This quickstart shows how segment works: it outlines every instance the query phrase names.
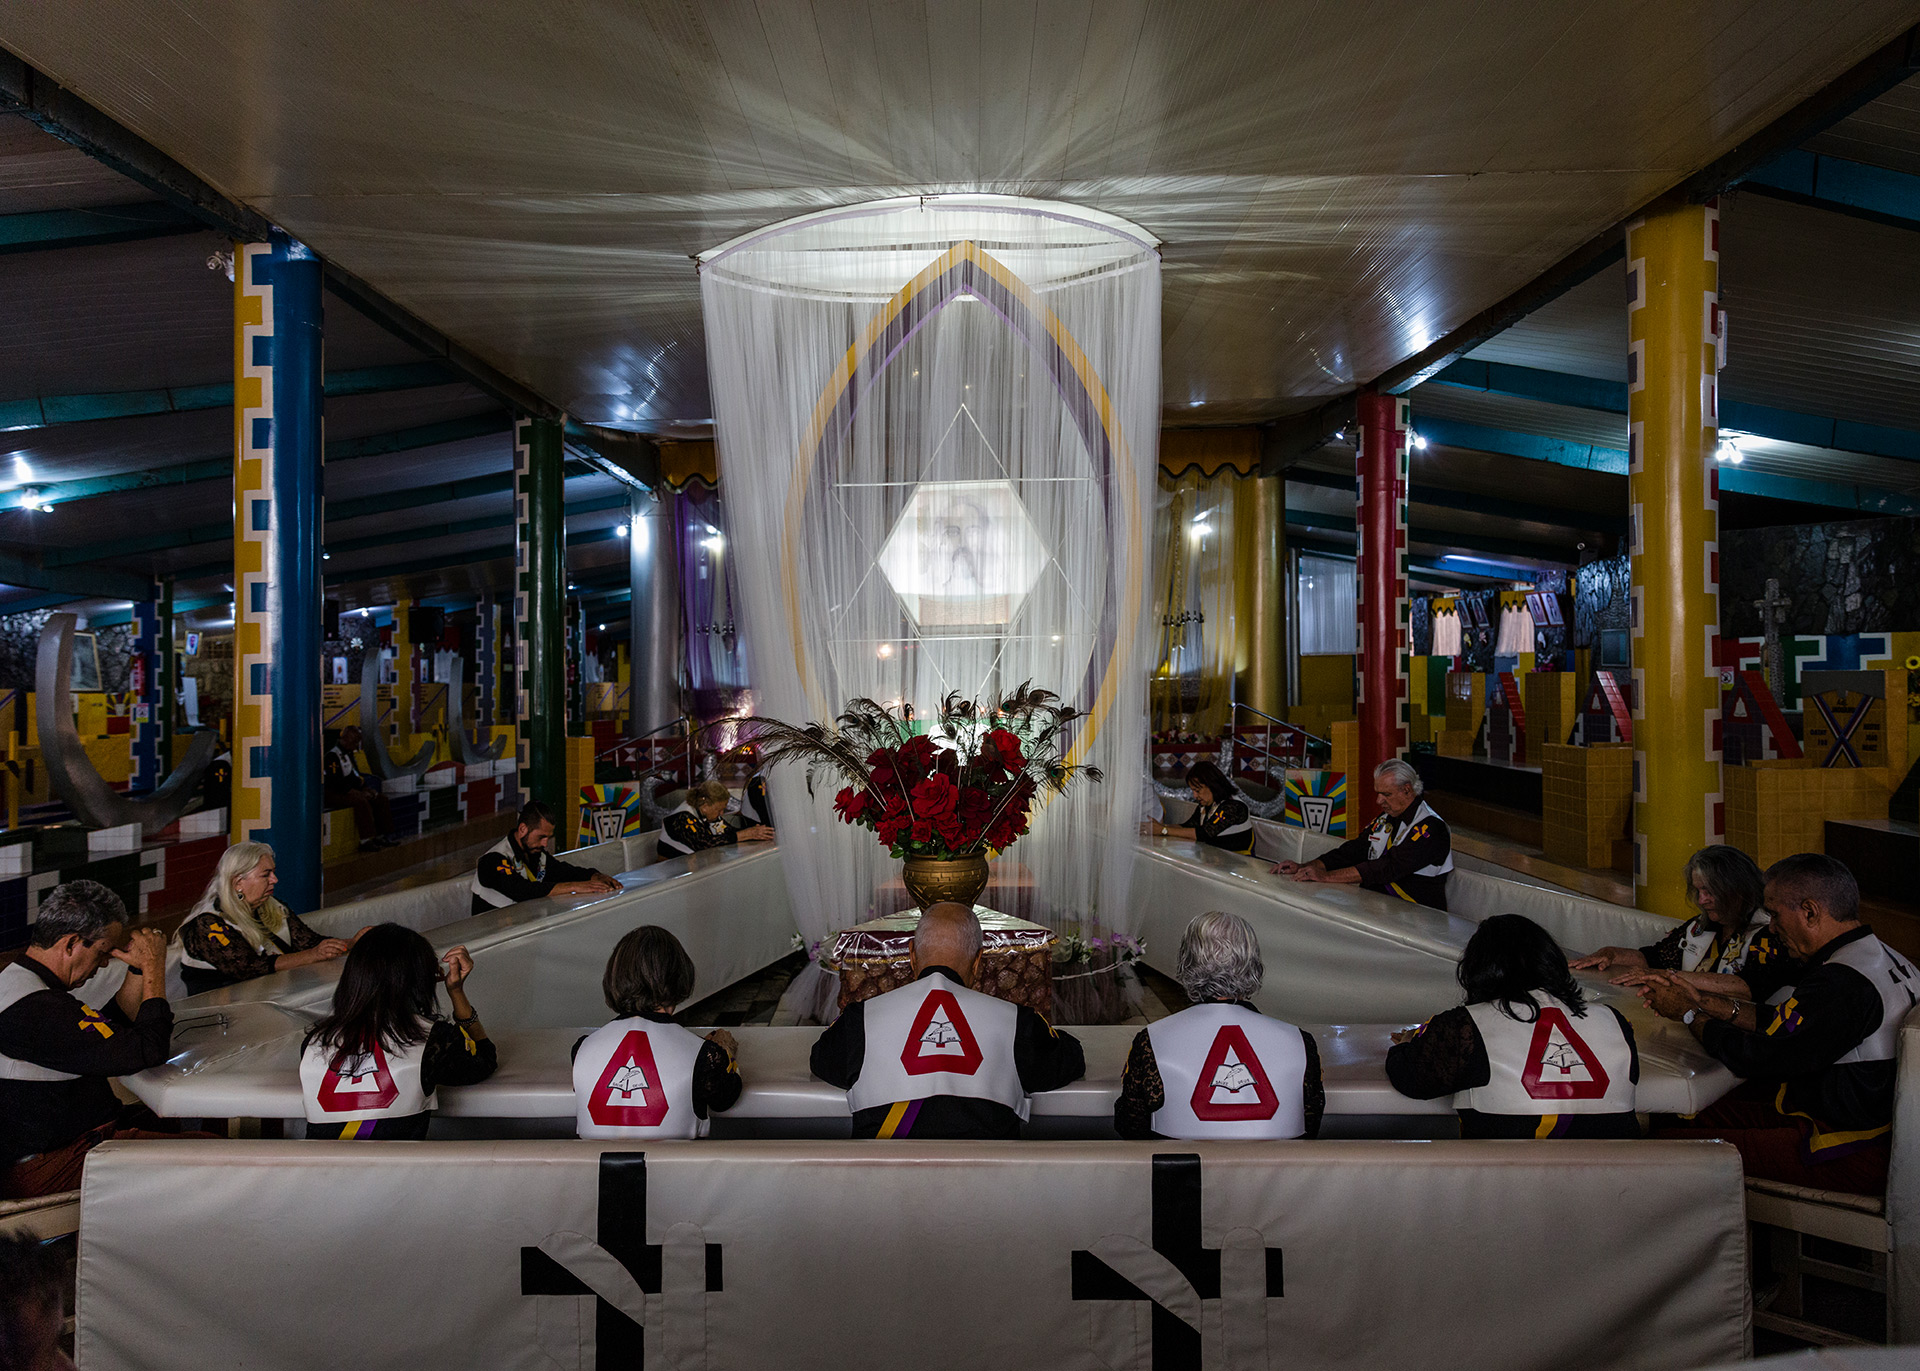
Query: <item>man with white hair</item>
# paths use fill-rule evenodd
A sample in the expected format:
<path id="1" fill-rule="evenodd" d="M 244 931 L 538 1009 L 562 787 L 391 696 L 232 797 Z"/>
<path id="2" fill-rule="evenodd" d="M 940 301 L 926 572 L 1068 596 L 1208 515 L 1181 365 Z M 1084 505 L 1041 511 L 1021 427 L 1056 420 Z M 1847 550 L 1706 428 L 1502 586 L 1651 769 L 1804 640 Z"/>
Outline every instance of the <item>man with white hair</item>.
<path id="1" fill-rule="evenodd" d="M 1375 767 L 1372 786 L 1382 812 L 1361 835 L 1306 863 L 1282 862 L 1272 868 L 1274 874 L 1289 875 L 1296 881 L 1353 884 L 1443 911 L 1447 910 L 1447 876 L 1453 869 L 1450 832 L 1446 824 L 1421 797 L 1425 785 L 1416 770 L 1405 761 L 1394 758 Z"/>
<path id="2" fill-rule="evenodd" d="M 1126 1139 L 1317 1138 L 1326 1099 L 1313 1035 L 1259 1011 L 1249 1002 L 1264 982 L 1264 967 L 1256 933 L 1246 921 L 1229 913 L 1207 912 L 1190 921 L 1177 952 L 1177 978 L 1193 1005 L 1154 1023 L 1134 1038 L 1114 1111 L 1115 1129 Z"/>
<path id="3" fill-rule="evenodd" d="M 907 985 L 849 1006 L 815 1043 L 810 1057 L 813 1075 L 847 1091 L 855 1138 L 1017 1139 L 1033 1093 L 1064 1087 L 1085 1073 L 1084 1055 L 1079 1040 L 1054 1028 L 1037 1011 L 974 990 L 985 940 L 978 919 L 966 905 L 942 902 L 923 911 L 908 958 L 917 979 Z"/>

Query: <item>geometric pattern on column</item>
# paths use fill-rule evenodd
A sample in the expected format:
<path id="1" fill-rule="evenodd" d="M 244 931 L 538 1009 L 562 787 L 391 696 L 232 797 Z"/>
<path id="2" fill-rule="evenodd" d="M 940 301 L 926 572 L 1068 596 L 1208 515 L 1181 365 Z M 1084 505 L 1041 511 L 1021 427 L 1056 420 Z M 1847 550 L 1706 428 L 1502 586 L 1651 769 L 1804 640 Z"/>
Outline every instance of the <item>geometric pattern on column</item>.
<path id="1" fill-rule="evenodd" d="M 1720 220 L 1716 201 L 1653 212 L 1627 228 L 1630 627 L 1634 729 L 1634 899 L 1640 908 L 1684 918 L 1694 912 L 1686 899 L 1684 870 L 1691 853 L 1724 840 L 1722 761 L 1714 742 L 1720 718 L 1718 524 L 1718 374 L 1725 361 L 1725 313 L 1717 301 Z"/>
<path id="2" fill-rule="evenodd" d="M 1377 766 L 1402 755 L 1407 746 L 1409 722 L 1410 612 L 1407 561 L 1407 515 L 1409 472 L 1409 402 L 1402 397 L 1368 392 L 1357 397 L 1356 507 L 1356 592 L 1360 775 L 1349 779 L 1349 805 L 1357 805 L 1361 824 L 1378 812 L 1370 777 Z"/>

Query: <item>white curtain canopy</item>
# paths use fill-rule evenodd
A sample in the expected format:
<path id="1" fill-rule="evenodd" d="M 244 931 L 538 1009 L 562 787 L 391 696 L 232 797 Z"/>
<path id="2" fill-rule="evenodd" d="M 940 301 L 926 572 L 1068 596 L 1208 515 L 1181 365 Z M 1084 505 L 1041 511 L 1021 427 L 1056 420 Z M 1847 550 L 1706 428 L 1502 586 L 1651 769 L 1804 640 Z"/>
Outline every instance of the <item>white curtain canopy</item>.
<path id="1" fill-rule="evenodd" d="M 1032 832 L 996 862 L 992 902 L 1029 918 L 1122 926 L 1144 756 L 1152 500 L 1160 395 L 1159 260 L 1155 241 L 1132 224 L 1071 205 L 980 195 L 901 198 L 824 212 L 748 235 L 702 257 L 702 293 L 720 464 L 733 523 L 740 589 L 763 713 L 796 722 L 833 717 L 855 695 L 911 706 L 925 719 L 948 691 L 985 699 L 1031 679 L 1088 713 L 1074 733 L 1074 754 L 1108 775 L 1037 813 Z M 900 904 L 890 889 L 896 866 L 868 832 L 839 825 L 828 793 L 810 797 L 797 774 L 771 787 L 797 919 L 810 941 Z"/>

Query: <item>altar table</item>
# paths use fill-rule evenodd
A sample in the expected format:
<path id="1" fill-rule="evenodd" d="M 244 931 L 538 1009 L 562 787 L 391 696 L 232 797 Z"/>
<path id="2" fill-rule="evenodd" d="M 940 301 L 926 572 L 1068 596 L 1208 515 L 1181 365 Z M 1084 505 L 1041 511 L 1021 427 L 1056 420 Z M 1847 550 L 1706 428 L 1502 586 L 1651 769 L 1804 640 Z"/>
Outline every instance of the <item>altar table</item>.
<path id="1" fill-rule="evenodd" d="M 1052 1005 L 1052 951 L 1056 938 L 1050 929 L 980 906 L 974 908 L 986 938 L 977 990 L 1050 1016 Z M 914 978 L 907 955 L 919 915 L 915 912 L 884 917 L 848 928 L 837 934 L 822 961 L 840 974 L 840 1008 L 906 985 Z"/>

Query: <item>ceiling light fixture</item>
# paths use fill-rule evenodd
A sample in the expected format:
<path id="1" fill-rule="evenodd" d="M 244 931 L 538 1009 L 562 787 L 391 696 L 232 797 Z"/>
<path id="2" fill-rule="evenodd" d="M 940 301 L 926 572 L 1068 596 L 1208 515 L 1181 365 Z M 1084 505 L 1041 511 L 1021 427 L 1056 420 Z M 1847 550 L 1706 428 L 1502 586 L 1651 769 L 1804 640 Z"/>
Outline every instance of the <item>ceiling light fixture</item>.
<path id="1" fill-rule="evenodd" d="M 1425 436 L 1415 431 L 1411 433 L 1411 443 L 1413 448 L 1417 450 L 1425 450 L 1428 446 L 1428 441 Z"/>

